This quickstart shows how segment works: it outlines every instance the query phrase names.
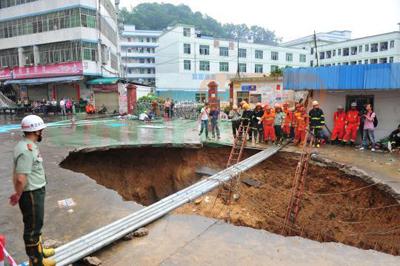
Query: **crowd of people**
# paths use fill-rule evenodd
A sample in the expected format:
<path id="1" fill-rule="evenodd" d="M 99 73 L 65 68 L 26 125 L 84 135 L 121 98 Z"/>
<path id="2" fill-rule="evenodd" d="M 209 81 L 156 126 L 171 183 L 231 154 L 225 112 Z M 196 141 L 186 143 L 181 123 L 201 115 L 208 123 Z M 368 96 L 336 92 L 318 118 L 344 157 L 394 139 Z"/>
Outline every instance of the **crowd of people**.
<path id="1" fill-rule="evenodd" d="M 74 113 L 74 103 L 72 99 L 67 97 L 65 97 L 58 101 L 54 98 L 50 99 L 42 98 L 42 100 L 37 100 L 31 101 L 27 98 L 22 99 L 18 99 L 16 103 L 18 107 L 23 107 L 34 113 L 42 113 L 45 115 L 52 113 L 56 114 L 60 113 L 63 115 L 71 114 Z"/>
<path id="2" fill-rule="evenodd" d="M 317 148 L 328 142 L 334 145 L 349 145 L 354 146 L 360 131 L 362 142 L 360 150 L 369 148 L 374 152 L 376 148 L 376 142 L 374 133 L 378 123 L 377 117 L 370 103 L 359 109 L 356 102 L 351 103 L 351 108 L 346 113 L 343 106 L 338 106 L 336 111 L 333 116 L 333 128 L 332 133 L 325 125 L 325 116 L 317 101 L 312 101 L 312 109 L 307 113 L 305 106 L 300 103 L 295 104 L 294 109 L 289 108 L 289 104 L 285 103 L 281 104 L 277 103 L 273 106 L 257 103 L 253 110 L 247 101 L 243 101 L 238 105 L 233 105 L 228 116 L 232 124 L 232 131 L 234 138 L 241 124 L 249 127 L 248 136 L 248 140 L 257 143 L 267 143 L 271 142 L 277 145 L 281 145 L 284 140 L 293 141 L 294 145 L 304 144 L 306 140 L 307 131 L 316 138 L 314 144 Z M 199 119 L 201 124 L 199 135 L 205 134 L 206 138 L 209 139 L 208 128 L 210 126 L 212 133 L 212 137 L 220 139 L 220 132 L 218 124 L 219 110 L 214 106 L 210 107 L 206 102 L 200 113 Z M 400 145 L 400 124 L 398 129 L 392 132 L 389 138 L 388 148 L 397 147 Z M 326 132 L 331 132 L 330 137 Z"/>

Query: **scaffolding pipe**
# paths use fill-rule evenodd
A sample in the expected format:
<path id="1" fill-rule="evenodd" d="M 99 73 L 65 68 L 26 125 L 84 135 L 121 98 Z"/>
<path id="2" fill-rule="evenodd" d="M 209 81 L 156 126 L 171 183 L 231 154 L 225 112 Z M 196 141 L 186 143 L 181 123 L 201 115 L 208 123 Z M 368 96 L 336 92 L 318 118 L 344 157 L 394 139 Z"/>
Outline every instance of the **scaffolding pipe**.
<path id="1" fill-rule="evenodd" d="M 127 234 L 156 220 L 173 210 L 209 192 L 238 174 L 251 168 L 278 152 L 282 148 L 277 145 L 260 152 L 220 172 L 171 195 L 128 216 L 92 232 L 56 249 L 56 255 L 52 258 L 56 260 L 58 266 L 68 265 L 79 260 L 108 245 L 121 238 Z"/>

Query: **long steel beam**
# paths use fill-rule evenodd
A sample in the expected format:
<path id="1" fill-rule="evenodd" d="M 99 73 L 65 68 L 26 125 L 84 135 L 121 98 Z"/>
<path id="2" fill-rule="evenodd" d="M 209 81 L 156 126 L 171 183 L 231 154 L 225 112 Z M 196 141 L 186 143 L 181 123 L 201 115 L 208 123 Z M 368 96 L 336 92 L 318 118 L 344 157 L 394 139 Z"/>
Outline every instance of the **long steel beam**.
<path id="1" fill-rule="evenodd" d="M 56 249 L 56 255 L 52 258 L 56 260 L 58 266 L 68 265 L 79 260 L 108 245 L 123 237 L 127 234 L 156 220 L 173 210 L 207 193 L 233 177 L 251 168 L 278 152 L 281 147 L 274 146 L 260 152 L 216 174 L 194 184 L 163 199 L 132 214 L 70 242 Z"/>

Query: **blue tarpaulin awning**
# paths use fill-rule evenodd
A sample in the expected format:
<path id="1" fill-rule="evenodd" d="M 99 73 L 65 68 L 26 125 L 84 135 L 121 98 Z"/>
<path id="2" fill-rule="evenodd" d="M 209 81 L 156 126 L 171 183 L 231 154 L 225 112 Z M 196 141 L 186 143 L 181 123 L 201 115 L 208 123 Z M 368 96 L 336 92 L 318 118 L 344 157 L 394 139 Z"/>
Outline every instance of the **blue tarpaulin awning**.
<path id="1" fill-rule="evenodd" d="M 335 66 L 316 67 L 300 68 L 289 68 L 284 70 L 284 74 L 283 83 L 284 89 L 293 90 L 381 90 L 400 89 L 400 63 L 394 63 L 390 64 L 349 65 Z"/>
<path id="2" fill-rule="evenodd" d="M 83 76 L 65 76 L 63 77 L 41 78 L 29 79 L 27 79 L 8 80 L 4 82 L 4 85 L 12 84 L 27 85 L 39 85 L 49 83 L 67 83 L 75 81 L 83 80 Z"/>

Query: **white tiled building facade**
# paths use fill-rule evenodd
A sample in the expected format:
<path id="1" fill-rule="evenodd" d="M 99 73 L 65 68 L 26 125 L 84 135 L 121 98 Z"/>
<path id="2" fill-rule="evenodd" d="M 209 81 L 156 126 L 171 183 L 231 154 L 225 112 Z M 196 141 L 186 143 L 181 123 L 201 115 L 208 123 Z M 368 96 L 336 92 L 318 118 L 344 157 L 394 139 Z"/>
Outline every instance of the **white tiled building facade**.
<path id="1" fill-rule="evenodd" d="M 229 79 L 236 75 L 238 66 L 240 76 L 255 75 L 262 75 L 283 67 L 294 67 L 303 66 L 305 67 L 309 65 L 309 54 L 308 50 L 258 44 L 247 42 L 240 42 L 238 47 L 238 42 L 231 40 L 217 39 L 204 36 L 199 36 L 193 26 L 178 25 L 165 31 L 159 38 L 159 45 L 156 51 L 156 77 L 157 91 L 160 95 L 177 99 L 194 99 L 206 91 L 208 82 L 215 79 L 219 84 L 219 88 L 222 94 L 228 90 L 229 86 Z"/>
<path id="2" fill-rule="evenodd" d="M 158 45 L 158 38 L 162 32 L 160 31 L 136 30 L 135 25 L 125 25 L 123 31 L 120 36 L 120 41 L 121 61 L 122 67 L 121 72 L 121 76 L 129 80 L 149 85 L 155 85 L 155 50 Z"/>
<path id="3" fill-rule="evenodd" d="M 117 18 L 117 5 L 119 1 L 109 0 L 72 0 L 68 1 L 54 0 L 0 0 L 0 81 L 11 84 L 19 89 L 27 90 L 28 97 L 35 98 L 42 96 L 46 98 L 69 96 L 75 98 L 82 96 L 86 87 L 84 80 L 94 77 L 107 77 L 118 76 L 119 68 Z M 64 77 L 74 75 L 76 94 L 67 89 L 70 85 L 64 83 Z M 53 83 L 49 80 L 44 84 L 36 84 L 34 79 L 57 77 L 57 82 Z M 31 90 L 29 84 L 42 86 Z M 26 79 L 33 79 L 30 84 Z M 73 79 L 72 76 L 65 79 Z"/>
<path id="4" fill-rule="evenodd" d="M 310 66 L 316 66 L 316 60 L 315 56 L 318 56 L 320 66 L 348 65 L 363 64 L 389 63 L 400 62 L 400 31 L 397 31 L 371 36 L 349 40 L 332 44 L 323 45 L 317 48 L 317 54 L 315 53 L 315 49 L 310 49 L 311 57 Z"/>

